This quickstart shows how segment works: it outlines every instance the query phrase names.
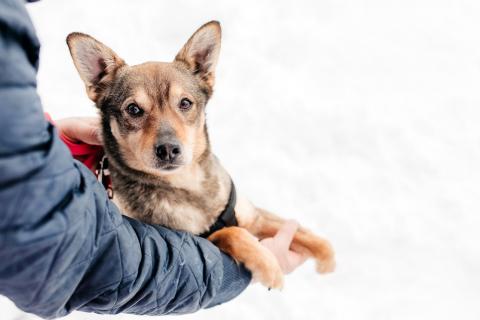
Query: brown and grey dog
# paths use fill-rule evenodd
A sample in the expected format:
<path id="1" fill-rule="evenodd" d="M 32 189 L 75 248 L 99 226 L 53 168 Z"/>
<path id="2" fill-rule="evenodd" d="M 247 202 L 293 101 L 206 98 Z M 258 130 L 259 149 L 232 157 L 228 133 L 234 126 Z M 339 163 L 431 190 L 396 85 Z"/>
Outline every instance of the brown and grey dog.
<path id="1" fill-rule="evenodd" d="M 171 63 L 147 62 L 139 65 L 129 66 L 112 50 L 87 34 L 73 33 L 66 38 L 75 65 L 85 85 L 89 98 L 95 102 L 101 115 L 105 151 L 109 160 L 115 194 L 115 201 L 127 215 L 143 221 L 197 234 L 207 232 L 222 213 L 229 202 L 233 186 L 229 175 L 211 151 L 205 119 L 205 107 L 213 91 L 216 64 L 219 56 L 221 37 L 221 29 L 218 22 L 213 21 L 204 25 L 194 33 Z M 281 288 L 283 284 L 283 275 L 276 259 L 271 252 L 258 243 L 258 239 L 274 236 L 284 222 L 282 218 L 254 206 L 246 199 L 239 197 L 234 207 L 234 213 L 238 226 L 225 227 L 213 233 L 207 238 L 221 249 L 251 270 L 254 278 L 269 288 Z M 317 270 L 321 273 L 334 271 L 334 251 L 328 242 L 301 227 L 294 236 L 290 249 L 312 256 L 317 262 Z"/>

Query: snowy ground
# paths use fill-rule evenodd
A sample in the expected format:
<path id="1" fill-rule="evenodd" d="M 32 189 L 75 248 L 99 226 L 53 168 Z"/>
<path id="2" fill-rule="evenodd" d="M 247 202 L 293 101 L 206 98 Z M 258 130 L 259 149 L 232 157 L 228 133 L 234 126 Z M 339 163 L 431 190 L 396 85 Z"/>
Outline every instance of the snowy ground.
<path id="1" fill-rule="evenodd" d="M 112 47 L 131 64 L 152 60 L 169 61 L 194 30 L 207 20 L 218 19 L 223 23 L 224 37 L 215 96 L 209 105 L 209 125 L 215 150 L 235 179 L 237 186 L 256 203 L 299 221 L 332 240 L 338 255 L 338 271 L 331 276 L 317 276 L 310 262 L 287 278 L 284 292 L 269 292 L 258 286 L 252 286 L 237 299 L 225 305 L 180 319 L 460 319 L 464 320 L 480 318 L 480 66 L 480 2 L 455 0 L 357 1 L 338 0 L 304 1 L 176 1 L 140 1 L 50 0 L 28 5 L 43 45 L 39 87 L 45 108 L 56 118 L 78 115 L 93 115 L 95 111 L 85 94 L 63 40 L 70 31 L 82 31 L 94 35 Z M 0 298 L 0 320 L 35 319 L 19 311 L 6 298 Z M 113 317 L 74 313 L 66 319 L 140 319 L 132 316 L 121 315 Z"/>

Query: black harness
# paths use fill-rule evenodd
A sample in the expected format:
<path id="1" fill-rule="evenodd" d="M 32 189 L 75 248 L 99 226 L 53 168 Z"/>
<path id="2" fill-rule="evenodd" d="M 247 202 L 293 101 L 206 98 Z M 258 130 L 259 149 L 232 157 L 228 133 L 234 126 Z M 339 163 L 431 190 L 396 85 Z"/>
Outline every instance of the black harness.
<path id="1" fill-rule="evenodd" d="M 215 223 L 211 226 L 209 230 L 199 235 L 206 238 L 215 232 L 225 227 L 238 226 L 238 222 L 235 215 L 236 195 L 236 190 L 233 181 L 231 181 L 231 189 L 228 201 L 224 209 L 217 219 Z"/>

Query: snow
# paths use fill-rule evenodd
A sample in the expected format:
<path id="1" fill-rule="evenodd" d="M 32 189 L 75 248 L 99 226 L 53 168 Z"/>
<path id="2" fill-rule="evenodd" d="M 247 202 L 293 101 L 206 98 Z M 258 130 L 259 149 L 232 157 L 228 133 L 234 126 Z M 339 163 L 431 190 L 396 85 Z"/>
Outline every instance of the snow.
<path id="1" fill-rule="evenodd" d="M 480 26 L 480 2 L 456 0 L 284 1 L 139 1 L 49 0 L 28 5 L 43 45 L 39 78 L 39 89 L 45 108 L 54 118 L 96 114 L 73 65 L 64 40 L 69 31 L 82 31 L 93 35 L 110 46 L 130 64 L 151 60 L 169 61 L 198 26 L 212 19 L 220 20 L 223 27 L 223 41 L 215 94 L 208 108 L 208 121 L 214 149 L 234 178 L 238 188 L 257 204 L 298 221 L 331 240 L 338 255 L 338 270 L 332 275 L 320 276 L 315 273 L 313 263 L 307 263 L 287 278 L 283 292 L 270 292 L 258 285 L 252 286 L 233 302 L 180 319 L 465 319 L 480 319 L 480 214 L 480 166 L 480 45 L 477 37 Z M 36 319 L 19 311 L 5 298 L 0 298 L 0 316 L 1 320 Z M 140 319 L 129 315 L 103 316 L 76 312 L 65 319 Z"/>

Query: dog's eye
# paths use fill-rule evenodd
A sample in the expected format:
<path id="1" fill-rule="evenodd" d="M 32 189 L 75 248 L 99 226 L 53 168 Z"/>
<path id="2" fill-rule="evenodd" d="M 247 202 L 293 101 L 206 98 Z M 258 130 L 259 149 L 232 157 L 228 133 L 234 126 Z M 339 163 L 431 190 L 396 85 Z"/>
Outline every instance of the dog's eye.
<path id="1" fill-rule="evenodd" d="M 131 115 L 132 116 L 137 117 L 142 115 L 143 114 L 143 110 L 137 105 L 133 103 L 132 103 L 128 105 L 126 109 L 127 113 Z"/>
<path id="2" fill-rule="evenodd" d="M 192 103 L 189 99 L 185 98 L 183 98 L 180 102 L 179 107 L 180 109 L 185 111 L 190 109 L 192 107 Z"/>

